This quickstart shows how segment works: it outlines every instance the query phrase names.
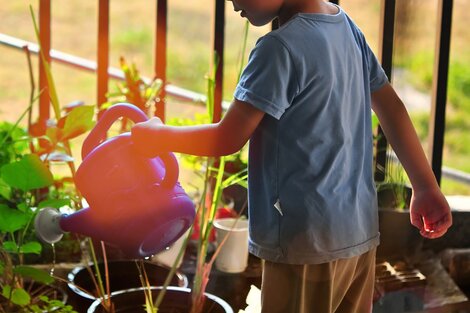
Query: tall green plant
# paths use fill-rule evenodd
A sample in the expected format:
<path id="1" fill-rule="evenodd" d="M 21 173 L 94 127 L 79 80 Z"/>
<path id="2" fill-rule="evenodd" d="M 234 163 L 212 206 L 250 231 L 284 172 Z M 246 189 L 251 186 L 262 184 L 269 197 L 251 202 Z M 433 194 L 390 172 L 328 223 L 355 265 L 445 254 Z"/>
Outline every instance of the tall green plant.
<path id="1" fill-rule="evenodd" d="M 124 57 L 120 57 L 120 67 L 124 75 L 124 81 L 116 83 L 115 90 L 107 94 L 107 102 L 101 105 L 101 109 L 105 109 L 117 103 L 124 102 L 130 103 L 136 106 L 148 116 L 151 116 L 152 107 L 156 111 L 156 106 L 159 101 L 161 101 L 161 94 L 164 87 L 163 82 L 159 77 L 148 81 L 141 76 L 139 71 L 134 63 L 129 64 Z M 123 118 L 121 122 L 121 127 L 120 132 L 130 131 L 129 124 L 126 118 Z"/>

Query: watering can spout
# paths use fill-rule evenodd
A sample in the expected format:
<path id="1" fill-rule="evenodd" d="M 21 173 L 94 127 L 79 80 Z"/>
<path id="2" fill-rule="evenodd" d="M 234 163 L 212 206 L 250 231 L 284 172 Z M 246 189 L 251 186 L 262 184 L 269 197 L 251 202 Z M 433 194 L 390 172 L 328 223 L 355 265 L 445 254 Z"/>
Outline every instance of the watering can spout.
<path id="1" fill-rule="evenodd" d="M 77 233 L 86 236 L 97 239 L 105 240 L 106 236 L 105 237 L 104 225 L 100 225 L 99 220 L 93 216 L 93 211 L 89 208 L 84 208 L 72 214 L 66 214 L 62 215 L 60 221 L 60 225 L 61 229 L 67 232 Z"/>
<path id="2" fill-rule="evenodd" d="M 37 236 L 44 242 L 53 244 L 59 241 L 66 232 L 70 232 L 77 233 L 94 238 L 104 238 L 104 233 L 100 230 L 104 229 L 97 223 L 96 218 L 93 218 L 91 210 L 87 208 L 82 209 L 72 214 L 65 214 L 54 208 L 47 207 L 40 210 L 36 216 L 34 223 Z"/>

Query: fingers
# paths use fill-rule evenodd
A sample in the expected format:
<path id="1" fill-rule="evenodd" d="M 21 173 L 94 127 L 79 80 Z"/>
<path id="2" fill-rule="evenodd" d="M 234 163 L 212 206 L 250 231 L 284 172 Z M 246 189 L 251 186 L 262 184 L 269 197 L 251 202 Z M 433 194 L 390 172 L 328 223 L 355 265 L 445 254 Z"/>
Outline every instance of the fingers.
<path id="1" fill-rule="evenodd" d="M 146 123 L 148 123 L 150 125 L 163 125 L 163 123 L 161 119 L 157 117 L 153 117 L 149 119 Z"/>
<path id="2" fill-rule="evenodd" d="M 435 239 L 440 237 L 444 235 L 447 231 L 447 229 L 446 229 L 439 232 L 435 231 L 420 231 L 421 236 L 422 236 L 428 239 Z"/>
<path id="3" fill-rule="evenodd" d="M 412 224 L 417 227 L 420 231 L 421 235 L 426 238 L 433 239 L 438 238 L 444 235 L 452 224 L 452 216 L 449 212 L 439 217 L 435 222 L 431 223 L 427 221 L 425 217 L 421 216 L 417 217 L 418 216 L 412 217 Z"/>
<path id="4" fill-rule="evenodd" d="M 411 224 L 418 228 L 420 231 L 424 229 L 424 223 L 421 214 L 412 213 L 413 211 L 410 214 Z"/>
<path id="5" fill-rule="evenodd" d="M 442 236 L 452 224 L 452 216 L 449 211 L 449 213 L 444 215 L 434 223 L 425 223 L 425 231 L 432 233 L 434 238 L 440 234 Z"/>
<path id="6" fill-rule="evenodd" d="M 155 117 L 147 121 L 135 124 L 131 129 L 131 137 L 133 145 L 137 152 L 142 155 L 146 157 L 153 157 L 157 156 L 160 151 L 159 149 L 158 140 L 160 139 L 157 133 L 163 123 L 159 118 Z"/>

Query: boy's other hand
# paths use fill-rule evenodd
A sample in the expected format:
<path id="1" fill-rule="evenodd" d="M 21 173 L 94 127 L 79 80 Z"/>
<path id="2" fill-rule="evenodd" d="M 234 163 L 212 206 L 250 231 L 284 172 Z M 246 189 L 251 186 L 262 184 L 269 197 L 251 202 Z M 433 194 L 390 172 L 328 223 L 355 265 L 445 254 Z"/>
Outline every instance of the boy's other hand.
<path id="1" fill-rule="evenodd" d="M 135 124 L 131 130 L 131 137 L 134 147 L 143 155 L 149 157 L 155 157 L 160 151 L 158 147 L 159 134 L 158 133 L 164 124 L 158 117 L 153 117 L 147 121 Z"/>
<path id="2" fill-rule="evenodd" d="M 435 189 L 413 192 L 413 195 L 410 206 L 410 213 L 411 223 L 420 230 L 421 235 L 426 238 L 432 239 L 440 237 L 446 233 L 448 229 L 452 224 L 452 217 L 450 208 L 444 196 L 438 188 Z"/>

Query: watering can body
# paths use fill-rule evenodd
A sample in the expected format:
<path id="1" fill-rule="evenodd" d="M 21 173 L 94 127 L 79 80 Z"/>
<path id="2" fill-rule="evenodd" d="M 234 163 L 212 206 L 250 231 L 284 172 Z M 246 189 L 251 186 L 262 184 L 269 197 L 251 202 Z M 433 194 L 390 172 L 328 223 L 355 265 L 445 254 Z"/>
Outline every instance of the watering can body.
<path id="1" fill-rule="evenodd" d="M 161 251 L 177 240 L 192 225 L 195 215 L 194 204 L 178 182 L 178 163 L 173 153 L 166 153 L 154 158 L 142 156 L 133 146 L 130 133 L 124 133 L 106 140 L 106 133 L 114 121 L 120 117 L 127 117 L 136 122 L 146 121 L 147 117 L 141 110 L 131 104 L 117 104 L 108 109 L 85 140 L 82 149 L 82 162 L 75 175 L 75 185 L 90 206 L 68 215 L 61 215 L 58 221 L 61 230 L 85 235 L 117 246 L 130 257 L 146 257 Z"/>

